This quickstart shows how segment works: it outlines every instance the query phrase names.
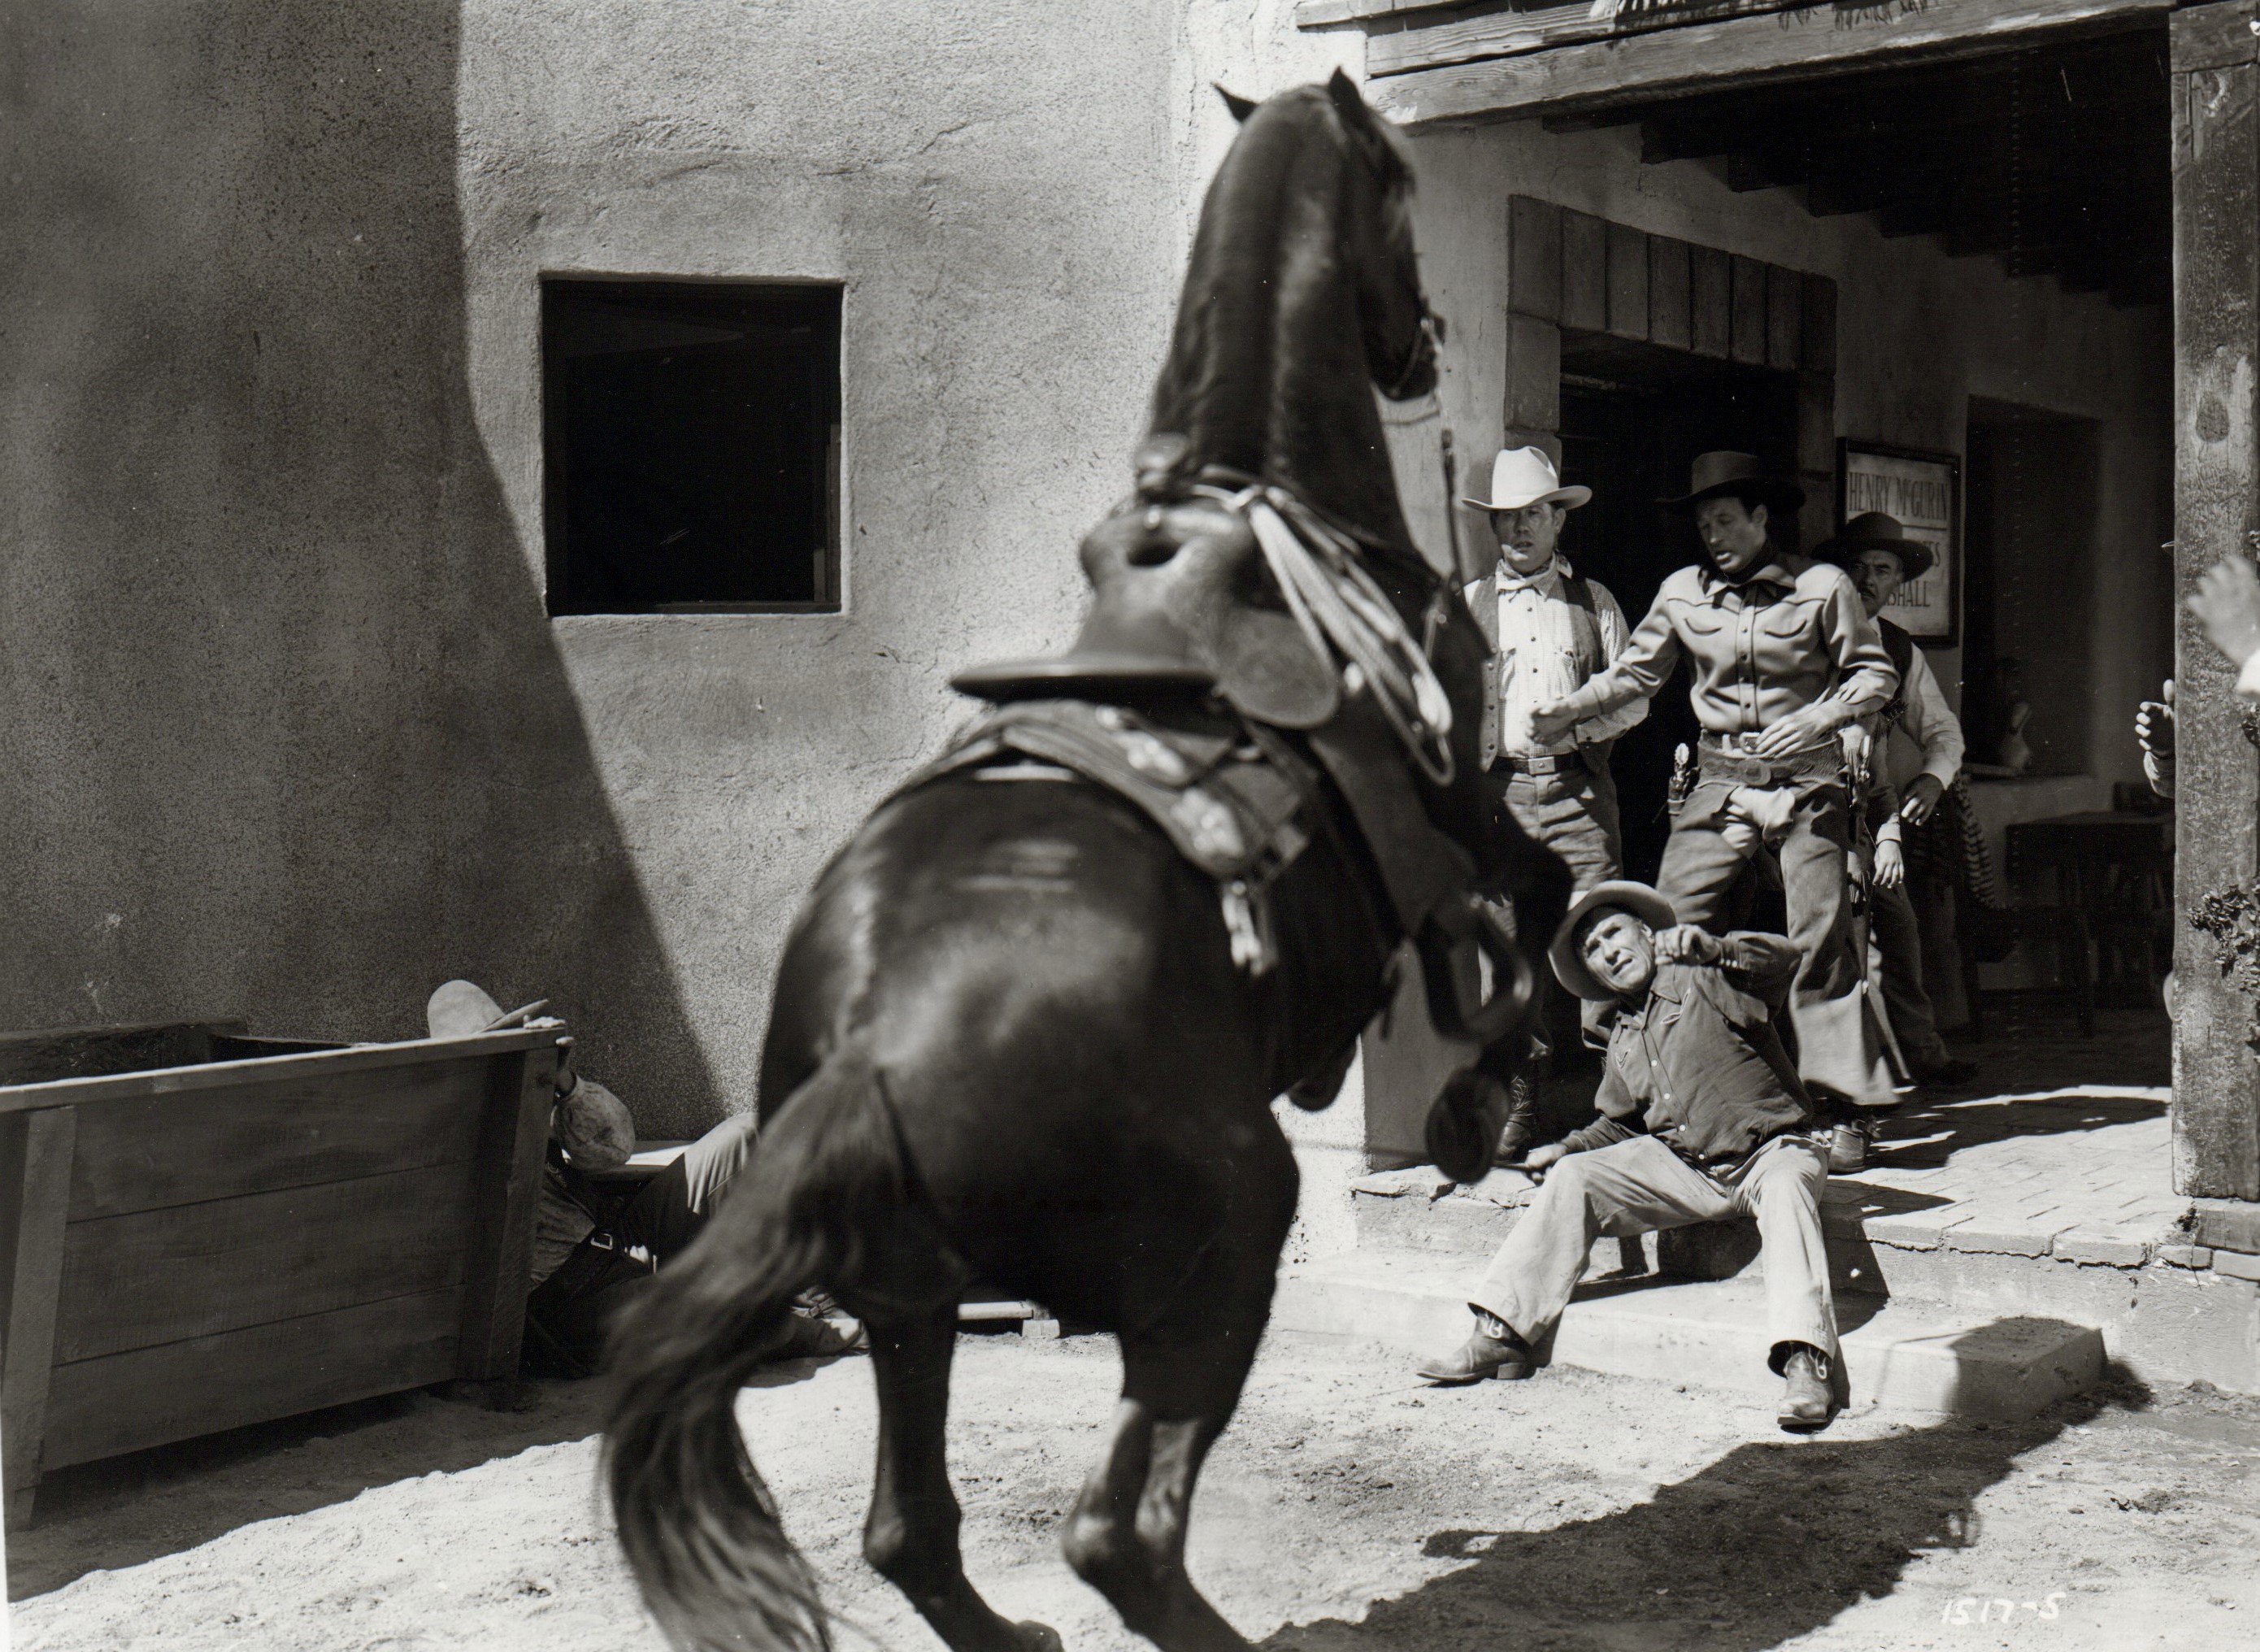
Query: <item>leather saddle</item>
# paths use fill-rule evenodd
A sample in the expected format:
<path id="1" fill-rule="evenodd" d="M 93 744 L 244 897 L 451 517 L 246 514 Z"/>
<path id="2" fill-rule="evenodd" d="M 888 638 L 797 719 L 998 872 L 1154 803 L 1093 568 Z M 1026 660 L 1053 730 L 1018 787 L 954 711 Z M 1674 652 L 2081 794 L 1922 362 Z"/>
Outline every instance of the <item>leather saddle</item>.
<path id="1" fill-rule="evenodd" d="M 1152 697 L 1217 696 L 1249 719 L 1277 727 L 1306 731 L 1327 723 L 1341 707 L 1341 688 L 1334 663 L 1317 651 L 1269 586 L 1260 548 L 1246 519 L 1218 500 L 1197 496 L 1172 497 L 1181 439 L 1155 438 L 1139 454 L 1141 495 L 1103 521 L 1082 543 L 1079 560 L 1093 592 L 1092 606 L 1075 645 L 1062 657 L 990 663 L 960 673 L 951 680 L 961 691 L 994 702 L 1076 697 L 1134 704 Z"/>

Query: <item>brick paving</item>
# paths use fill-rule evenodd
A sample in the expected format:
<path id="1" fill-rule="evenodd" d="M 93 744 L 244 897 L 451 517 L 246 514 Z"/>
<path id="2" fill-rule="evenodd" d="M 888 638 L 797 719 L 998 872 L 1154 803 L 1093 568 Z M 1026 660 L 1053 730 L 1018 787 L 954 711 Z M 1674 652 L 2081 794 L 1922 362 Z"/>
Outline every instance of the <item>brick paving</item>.
<path id="1" fill-rule="evenodd" d="M 1856 1211 L 1869 1237 L 1879 1243 L 2034 1256 L 2053 1254 L 2078 1262 L 2136 1267 L 2171 1242 L 2191 1203 L 2171 1190 L 2167 1026 L 2163 1016 L 2142 1011 L 2102 1012 L 2095 1038 L 2085 1041 L 2050 1022 L 2006 1026 L 1983 1045 L 1965 1045 L 1960 1052 L 1979 1061 L 1982 1072 L 1966 1089 L 1913 1104 L 1888 1119 L 1865 1173 L 1831 1183 L 1830 1204 Z"/>

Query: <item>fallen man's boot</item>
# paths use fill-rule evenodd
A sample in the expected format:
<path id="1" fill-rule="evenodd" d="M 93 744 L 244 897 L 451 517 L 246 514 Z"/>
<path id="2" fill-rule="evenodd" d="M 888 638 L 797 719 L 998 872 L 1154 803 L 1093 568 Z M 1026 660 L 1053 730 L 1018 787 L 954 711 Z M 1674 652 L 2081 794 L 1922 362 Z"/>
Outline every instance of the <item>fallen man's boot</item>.
<path id="1" fill-rule="evenodd" d="M 1807 1345 L 1795 1344 L 1784 1364 L 1785 1389 L 1777 1422 L 1783 1428 L 1795 1432 L 1808 1432 L 1825 1427 L 1833 1413 L 1833 1392 L 1829 1380 L 1827 1355 Z"/>
<path id="2" fill-rule="evenodd" d="M 1503 1380 L 1520 1380 L 1530 1377 L 1536 1362 L 1531 1349 L 1512 1328 L 1491 1314 L 1477 1309 L 1475 1331 L 1462 1347 L 1443 1357 L 1424 1362 L 1415 1374 L 1441 1385 L 1457 1385 L 1494 1377 Z"/>

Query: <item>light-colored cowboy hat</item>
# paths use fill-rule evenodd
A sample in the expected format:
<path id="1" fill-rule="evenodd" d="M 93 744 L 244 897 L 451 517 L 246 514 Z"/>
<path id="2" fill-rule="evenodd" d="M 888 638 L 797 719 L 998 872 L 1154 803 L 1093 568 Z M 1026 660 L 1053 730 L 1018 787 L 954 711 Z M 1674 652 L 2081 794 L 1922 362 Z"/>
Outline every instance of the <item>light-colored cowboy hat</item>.
<path id="1" fill-rule="evenodd" d="M 1935 564 L 1935 554 L 1932 547 L 1921 540 L 1910 537 L 1901 522 L 1886 513 L 1872 511 L 1850 518 L 1838 534 L 1815 547 L 1814 555 L 1842 564 L 1865 551 L 1878 550 L 1894 553 L 1901 561 L 1903 580 L 1911 582 L 1920 577 Z"/>
<path id="2" fill-rule="evenodd" d="M 1618 996 L 1591 973 L 1583 959 L 1579 936 L 1580 926 L 1597 911 L 1610 908 L 1623 910 L 1654 929 L 1670 928 L 1679 921 L 1670 903 L 1652 887 L 1629 880 L 1612 880 L 1595 885 L 1575 901 L 1556 932 L 1548 951 L 1554 973 L 1563 986 L 1581 999 L 1612 1001 Z"/>
<path id="3" fill-rule="evenodd" d="M 549 1000 L 541 999 L 504 1014 L 497 1001 L 472 982 L 454 979 L 434 990 L 427 1003 L 427 1035 L 433 1039 L 461 1038 L 520 1023 L 544 1009 Z"/>
<path id="4" fill-rule="evenodd" d="M 1788 478 L 1770 473 L 1763 461 L 1749 454 L 1724 450 L 1700 454 L 1692 461 L 1690 492 L 1683 496 L 1657 501 L 1660 506 L 1678 514 L 1691 515 L 1699 504 L 1713 497 L 1756 496 L 1775 516 L 1793 515 L 1806 498 L 1802 487 Z"/>
<path id="5" fill-rule="evenodd" d="M 1463 504 L 1484 511 L 1515 511 L 1540 502 L 1557 504 L 1574 509 L 1591 502 L 1591 489 L 1580 485 L 1563 486 L 1551 458 L 1541 448 L 1533 446 L 1512 450 L 1500 450 L 1494 461 L 1489 498 L 1463 497 Z"/>

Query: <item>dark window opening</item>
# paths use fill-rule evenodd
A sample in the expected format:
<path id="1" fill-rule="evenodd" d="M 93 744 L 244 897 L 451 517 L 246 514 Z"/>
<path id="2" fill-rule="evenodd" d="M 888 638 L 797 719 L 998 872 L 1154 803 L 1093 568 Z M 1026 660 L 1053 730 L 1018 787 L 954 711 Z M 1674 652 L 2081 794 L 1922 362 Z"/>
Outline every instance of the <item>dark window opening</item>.
<path id="1" fill-rule="evenodd" d="M 835 611 L 840 605 L 838 504 L 840 290 L 836 287 L 559 280 L 542 284 L 548 602 L 552 614 Z"/>
<path id="2" fill-rule="evenodd" d="M 1704 554 L 1689 518 L 1662 511 L 1656 501 L 1684 493 L 1695 455 L 1720 448 L 1752 452 L 1782 470 L 1792 469 L 1797 446 L 1798 383 L 1793 373 L 1727 363 L 1649 344 L 1565 330 L 1563 336 L 1562 430 L 1563 481 L 1593 487 L 1593 501 L 1570 515 L 1561 547 L 1578 573 L 1601 581 L 1617 598 L 1629 626 L 1641 623 L 1665 576 L 1679 567 L 1699 563 Z M 1651 702 L 1649 716 L 1619 742 L 1611 765 L 1619 788 L 1626 875 L 1654 883 L 1670 827 L 1664 800 L 1676 747 L 1699 737 L 1683 668 Z M 1777 534 L 1786 548 L 1797 549 L 1798 524 L 1785 521 Z"/>

